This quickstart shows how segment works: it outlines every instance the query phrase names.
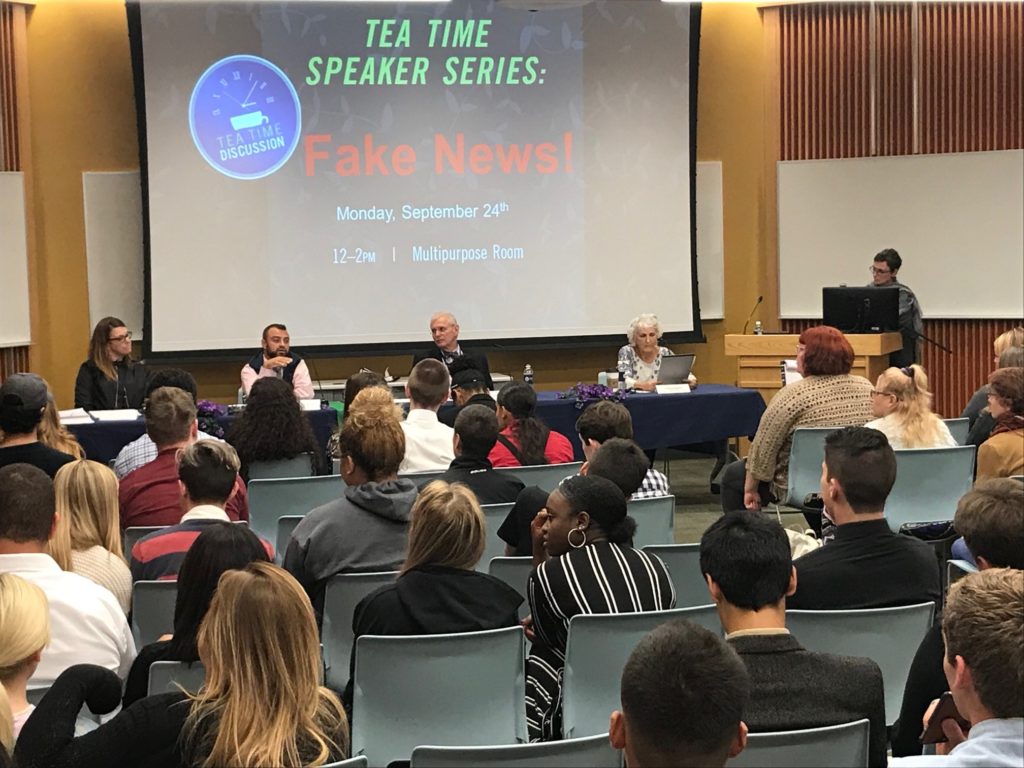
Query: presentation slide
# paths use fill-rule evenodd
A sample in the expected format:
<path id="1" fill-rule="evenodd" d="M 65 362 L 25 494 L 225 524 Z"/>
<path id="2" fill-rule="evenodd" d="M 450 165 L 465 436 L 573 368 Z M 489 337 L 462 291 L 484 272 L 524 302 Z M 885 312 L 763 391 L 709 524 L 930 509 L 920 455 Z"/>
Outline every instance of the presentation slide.
<path id="1" fill-rule="evenodd" d="M 655 311 L 667 332 L 697 332 L 691 213 L 691 8 L 658 0 L 599 0 L 531 13 L 521 0 L 452 0 L 448 2 L 141 2 L 131 16 L 137 77 L 144 89 L 142 137 L 148 217 L 148 352 L 172 353 L 253 348 L 267 322 L 286 322 L 297 345 L 334 348 L 426 342 L 430 315 L 441 308 L 456 313 L 464 338 L 493 341 L 622 335 L 631 317 Z"/>

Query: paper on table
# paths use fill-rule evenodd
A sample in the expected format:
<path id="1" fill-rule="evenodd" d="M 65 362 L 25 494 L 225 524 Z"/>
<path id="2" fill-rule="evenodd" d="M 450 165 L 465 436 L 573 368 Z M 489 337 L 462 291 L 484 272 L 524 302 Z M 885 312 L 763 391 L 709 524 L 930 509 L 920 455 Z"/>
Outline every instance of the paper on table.
<path id="1" fill-rule="evenodd" d="M 312 398 L 314 399 L 300 399 L 299 401 L 302 411 L 319 411 L 321 408 L 321 403 L 320 399 Z"/>
<path id="2" fill-rule="evenodd" d="M 94 419 L 90 415 L 86 414 L 81 416 L 70 416 L 66 418 L 62 417 L 61 422 L 62 425 L 73 425 L 90 424 L 94 423 Z"/>
<path id="3" fill-rule="evenodd" d="M 88 412 L 83 408 L 76 408 L 72 409 L 59 410 L 59 414 L 62 420 L 70 418 L 88 417 Z"/>
<path id="4" fill-rule="evenodd" d="M 690 385 L 686 383 L 682 383 L 680 384 L 660 384 L 655 387 L 658 394 L 690 393 Z"/>
<path id="5" fill-rule="evenodd" d="M 137 409 L 111 409 L 109 410 L 94 410 L 89 412 L 94 419 L 98 421 L 130 421 L 137 420 L 141 415 Z"/>

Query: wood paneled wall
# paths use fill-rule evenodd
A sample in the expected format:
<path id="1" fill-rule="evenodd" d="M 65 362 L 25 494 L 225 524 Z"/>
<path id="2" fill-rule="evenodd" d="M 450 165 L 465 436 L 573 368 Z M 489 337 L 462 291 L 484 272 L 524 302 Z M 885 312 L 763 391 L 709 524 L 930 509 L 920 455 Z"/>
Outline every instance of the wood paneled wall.
<path id="1" fill-rule="evenodd" d="M 791 160 L 980 151 L 1024 148 L 1024 3 L 1003 3 L 804 4 L 779 8 L 780 160 Z M 947 417 L 958 415 L 966 401 L 992 370 L 992 340 L 1021 319 L 926 320 L 924 334 L 953 349 L 952 356 L 926 343 L 923 358 L 935 396 L 935 410 Z M 788 332 L 799 332 L 815 321 L 781 320 L 781 328 Z"/>

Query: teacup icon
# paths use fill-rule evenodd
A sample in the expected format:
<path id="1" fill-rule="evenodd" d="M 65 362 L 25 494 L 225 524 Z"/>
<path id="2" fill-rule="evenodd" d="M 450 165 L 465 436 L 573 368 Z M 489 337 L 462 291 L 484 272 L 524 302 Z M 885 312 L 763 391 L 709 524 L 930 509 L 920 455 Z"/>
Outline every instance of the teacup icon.
<path id="1" fill-rule="evenodd" d="M 269 118 L 259 110 L 248 113 L 231 117 L 231 124 L 233 129 L 237 131 L 247 128 L 252 128 L 269 123 Z"/>

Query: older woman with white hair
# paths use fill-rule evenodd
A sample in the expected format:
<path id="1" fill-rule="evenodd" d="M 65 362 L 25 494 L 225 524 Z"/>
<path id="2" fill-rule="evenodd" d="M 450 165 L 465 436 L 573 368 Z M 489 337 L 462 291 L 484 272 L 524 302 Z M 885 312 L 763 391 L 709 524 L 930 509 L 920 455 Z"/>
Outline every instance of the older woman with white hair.
<path id="1" fill-rule="evenodd" d="M 673 351 L 658 344 L 662 331 L 657 315 L 646 313 L 637 316 L 631 321 L 627 330 L 628 344 L 621 347 L 618 353 L 619 370 L 624 372 L 627 388 L 648 391 L 653 391 L 658 383 L 658 377 L 663 357 L 674 355 Z M 688 380 L 691 386 L 696 385 L 696 378 L 691 374 Z"/>

